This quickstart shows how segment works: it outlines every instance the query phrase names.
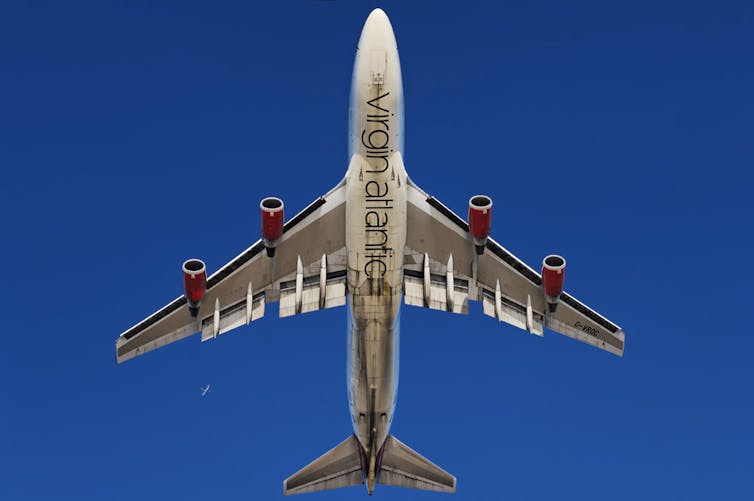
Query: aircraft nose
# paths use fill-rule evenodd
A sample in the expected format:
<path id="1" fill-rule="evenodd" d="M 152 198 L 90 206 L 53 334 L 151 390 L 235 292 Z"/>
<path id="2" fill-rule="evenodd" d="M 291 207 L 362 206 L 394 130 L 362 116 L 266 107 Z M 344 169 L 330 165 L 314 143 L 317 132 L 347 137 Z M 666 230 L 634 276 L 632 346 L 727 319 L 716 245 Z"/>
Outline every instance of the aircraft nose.
<path id="1" fill-rule="evenodd" d="M 384 11 L 380 8 L 375 8 L 369 15 L 367 19 L 365 24 L 369 24 L 371 22 L 375 23 L 380 22 L 385 23 L 385 22 L 389 23 L 388 17 Z"/>
<path id="2" fill-rule="evenodd" d="M 359 49 L 372 48 L 388 48 L 393 49 L 397 47 L 392 26 L 385 12 L 379 8 L 375 8 L 369 15 L 363 27 L 358 45 Z"/>

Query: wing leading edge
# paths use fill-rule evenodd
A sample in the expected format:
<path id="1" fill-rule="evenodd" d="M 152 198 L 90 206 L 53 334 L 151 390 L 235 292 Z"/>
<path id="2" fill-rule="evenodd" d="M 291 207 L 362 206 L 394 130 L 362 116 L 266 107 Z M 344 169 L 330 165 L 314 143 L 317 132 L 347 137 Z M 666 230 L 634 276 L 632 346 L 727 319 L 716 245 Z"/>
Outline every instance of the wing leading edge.
<path id="1" fill-rule="evenodd" d="M 625 337 L 621 328 L 603 316 L 565 292 L 561 294 L 558 308 L 553 314 L 548 311 L 542 287 L 542 276 L 491 238 L 486 242 L 486 251 L 479 257 L 474 250 L 468 224 L 435 198 L 428 195 L 410 183 L 408 198 L 408 220 L 406 262 L 404 268 L 405 300 L 407 304 L 462 313 L 469 312 L 465 303 L 468 299 L 482 302 L 484 314 L 541 336 L 545 327 L 619 356 L 623 355 Z"/>
<path id="2" fill-rule="evenodd" d="M 285 224 L 274 258 L 266 257 L 264 242 L 260 239 L 207 279 L 207 290 L 195 319 L 190 314 L 185 296 L 180 296 L 156 312 L 121 334 L 116 341 L 116 358 L 119 363 L 201 331 L 203 342 L 262 317 L 267 303 L 281 301 L 280 317 L 339 306 L 345 303 L 345 274 L 346 264 L 345 241 L 345 184 L 342 182 L 327 194 L 317 199 Z"/>

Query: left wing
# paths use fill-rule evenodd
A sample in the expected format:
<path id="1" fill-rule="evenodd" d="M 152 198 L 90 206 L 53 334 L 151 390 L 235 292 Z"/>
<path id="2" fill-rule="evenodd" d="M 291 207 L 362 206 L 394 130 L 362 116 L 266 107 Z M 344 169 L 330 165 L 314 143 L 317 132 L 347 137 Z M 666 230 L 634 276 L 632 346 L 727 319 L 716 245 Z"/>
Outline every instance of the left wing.
<path id="1" fill-rule="evenodd" d="M 436 199 L 409 182 L 408 190 L 406 258 L 404 269 L 404 297 L 407 304 L 460 313 L 468 313 L 468 299 L 482 301 L 484 314 L 542 336 L 544 327 L 620 356 L 624 350 L 624 333 L 618 326 L 565 292 L 561 294 L 556 312 L 548 312 L 540 275 L 492 239 L 488 239 L 485 252 L 480 256 L 476 254 L 467 223 Z"/>
<path id="2" fill-rule="evenodd" d="M 263 316 L 266 303 L 280 301 L 280 317 L 338 306 L 345 304 L 346 284 L 345 221 L 345 184 L 342 182 L 324 196 L 319 198 L 285 224 L 273 258 L 267 257 L 263 240 L 258 241 L 207 279 L 207 291 L 201 302 L 198 316 L 194 319 L 190 314 L 185 296 L 181 296 L 120 335 L 116 343 L 116 356 L 119 363 L 201 331 L 203 342 Z"/>

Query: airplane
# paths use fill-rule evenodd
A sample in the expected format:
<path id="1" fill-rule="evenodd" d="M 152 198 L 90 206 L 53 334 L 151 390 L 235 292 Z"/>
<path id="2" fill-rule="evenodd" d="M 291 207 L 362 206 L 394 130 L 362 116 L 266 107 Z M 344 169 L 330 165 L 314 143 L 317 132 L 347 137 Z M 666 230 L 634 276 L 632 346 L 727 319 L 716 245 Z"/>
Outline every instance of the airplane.
<path id="1" fill-rule="evenodd" d="M 208 384 L 204 387 L 200 388 L 201 392 L 202 392 L 201 395 L 203 398 L 210 390 L 211 385 L 209 384 Z"/>
<path id="2" fill-rule="evenodd" d="M 280 318 L 347 305 L 348 319 L 348 395 L 353 431 L 345 440 L 285 480 L 282 489 L 288 495 L 364 484 L 370 496 L 379 484 L 451 493 L 456 491 L 456 478 L 391 435 L 398 379 L 399 313 L 402 304 L 467 315 L 469 301 L 481 302 L 483 314 L 541 337 L 546 328 L 622 357 L 625 335 L 621 328 L 563 290 L 566 262 L 560 255 L 546 255 L 539 274 L 489 236 L 493 202 L 486 194 L 469 198 L 467 221 L 417 186 L 407 174 L 402 157 L 404 124 L 401 67 L 392 24 L 380 8 L 370 13 L 360 34 L 353 71 L 349 123 L 349 164 L 344 178 L 333 188 L 286 222 L 284 201 L 274 196 L 260 201 L 261 238 L 209 277 L 203 260 L 189 259 L 182 265 L 184 294 L 117 337 L 115 354 L 119 363 L 199 332 L 204 342 L 262 318 L 267 304 L 279 301 Z"/>

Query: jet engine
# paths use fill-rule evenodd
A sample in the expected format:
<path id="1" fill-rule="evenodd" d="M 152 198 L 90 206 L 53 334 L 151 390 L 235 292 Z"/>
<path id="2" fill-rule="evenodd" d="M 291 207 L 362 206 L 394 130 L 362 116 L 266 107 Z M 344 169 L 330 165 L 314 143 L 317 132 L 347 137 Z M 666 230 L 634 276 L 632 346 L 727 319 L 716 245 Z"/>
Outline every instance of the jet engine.
<path id="1" fill-rule="evenodd" d="M 204 262 L 198 259 L 189 259 L 183 263 L 182 271 L 183 269 L 184 287 L 185 295 L 190 312 L 192 317 L 197 317 L 200 303 L 204 296 L 206 291 L 206 267 Z"/>
<path id="2" fill-rule="evenodd" d="M 564 257 L 557 255 L 549 255 L 544 258 L 542 268 L 542 278 L 543 288 L 549 312 L 555 312 L 557 308 L 558 302 L 563 289 L 565 274 L 565 267 L 566 263 Z"/>
<path id="3" fill-rule="evenodd" d="M 281 199 L 274 197 L 267 197 L 260 202 L 262 235 L 268 257 L 274 257 L 276 246 L 283 233 L 284 215 L 284 205 Z"/>
<path id="4" fill-rule="evenodd" d="M 491 223 L 491 216 L 492 200 L 488 197 L 484 195 L 477 195 L 470 198 L 468 215 L 469 227 L 470 232 L 473 237 L 477 255 L 483 254 L 490 231 Z"/>

